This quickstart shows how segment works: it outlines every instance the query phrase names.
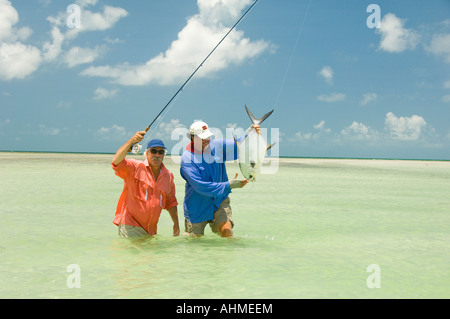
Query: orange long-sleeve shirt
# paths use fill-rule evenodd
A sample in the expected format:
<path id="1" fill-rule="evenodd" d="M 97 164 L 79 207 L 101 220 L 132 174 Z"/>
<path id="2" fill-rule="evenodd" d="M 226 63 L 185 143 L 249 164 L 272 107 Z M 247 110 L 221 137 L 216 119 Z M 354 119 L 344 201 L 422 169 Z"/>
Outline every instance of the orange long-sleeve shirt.
<path id="1" fill-rule="evenodd" d="M 175 193 L 174 176 L 162 163 L 160 173 L 156 181 L 155 180 L 151 168 L 146 159 L 144 162 L 131 159 L 125 159 L 117 165 L 112 164 L 115 174 L 124 180 L 124 187 L 117 206 L 115 216 L 113 223 L 117 225 L 121 224 L 142 227 L 151 235 L 157 234 L 157 225 L 162 209 L 169 209 L 178 205 Z"/>

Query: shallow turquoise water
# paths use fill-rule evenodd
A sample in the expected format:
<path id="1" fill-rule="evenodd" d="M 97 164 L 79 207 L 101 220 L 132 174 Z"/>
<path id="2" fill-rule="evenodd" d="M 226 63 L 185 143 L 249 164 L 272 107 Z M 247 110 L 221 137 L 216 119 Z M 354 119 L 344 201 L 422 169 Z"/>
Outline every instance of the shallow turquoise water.
<path id="1" fill-rule="evenodd" d="M 262 176 L 254 183 L 232 193 L 231 201 L 235 223 L 235 239 L 223 239 L 207 231 L 204 238 L 172 237 L 170 216 L 163 210 L 156 238 L 131 240 L 119 238 L 112 219 L 123 184 L 110 167 L 112 155 L 15 153 L 0 153 L 0 298 L 450 298 L 450 292 L 450 162 L 374 161 L 303 159 L 283 160 L 276 174 Z M 166 165 L 175 175 L 181 225 L 184 183 L 179 174 L 179 167 L 167 157 Z M 69 288 L 67 266 L 77 264 L 80 270 L 80 288 Z M 369 288 L 367 266 L 377 264 L 380 270 L 380 288 Z M 237 164 L 232 162 L 227 170 L 230 176 L 239 171 Z"/>

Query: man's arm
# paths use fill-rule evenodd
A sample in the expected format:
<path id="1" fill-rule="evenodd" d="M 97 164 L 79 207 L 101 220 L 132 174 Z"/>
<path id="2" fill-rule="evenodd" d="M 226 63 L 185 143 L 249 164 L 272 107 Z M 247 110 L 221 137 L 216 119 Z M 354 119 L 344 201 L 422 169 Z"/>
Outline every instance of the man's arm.
<path id="1" fill-rule="evenodd" d="M 143 140 L 144 137 L 146 133 L 145 131 L 140 131 L 135 134 L 131 139 L 118 149 L 113 159 L 112 164 L 117 165 L 124 160 L 129 150 L 133 144 L 138 143 Z"/>
<path id="2" fill-rule="evenodd" d="M 177 206 L 174 206 L 166 210 L 168 211 L 173 222 L 173 236 L 179 236 L 180 232 L 178 216 L 177 211 Z"/>
<path id="3" fill-rule="evenodd" d="M 181 165 L 180 172 L 182 176 L 193 188 L 196 192 L 204 196 L 213 197 L 224 196 L 228 195 L 231 191 L 228 181 L 226 182 L 207 182 L 203 181 L 201 175 L 196 166 L 190 163 L 182 163 Z"/>

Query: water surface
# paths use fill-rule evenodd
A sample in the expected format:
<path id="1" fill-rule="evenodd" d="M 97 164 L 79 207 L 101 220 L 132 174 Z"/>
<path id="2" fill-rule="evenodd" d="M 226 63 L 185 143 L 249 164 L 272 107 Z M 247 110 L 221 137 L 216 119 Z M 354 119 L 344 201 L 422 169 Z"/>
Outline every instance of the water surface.
<path id="1" fill-rule="evenodd" d="M 206 230 L 204 238 L 173 237 L 171 218 L 164 210 L 158 228 L 158 235 L 152 238 L 130 240 L 118 237 L 117 228 L 112 222 L 116 204 L 123 186 L 122 180 L 115 176 L 110 164 L 113 155 L 75 154 L 0 153 L 0 268 L 0 298 L 423 298 L 450 298 L 450 196 L 450 162 L 304 159 L 281 159 L 277 174 L 261 176 L 255 183 L 231 193 L 235 238 L 223 239 Z M 179 166 L 168 157 L 165 164 L 175 175 L 181 225 L 183 212 L 184 182 L 179 175 Z M 77 264 L 80 270 L 81 288 L 69 288 L 67 266 Z M 367 266 L 377 264 L 380 270 L 380 288 L 369 288 Z M 240 170 L 235 162 L 228 165 L 229 177 Z"/>

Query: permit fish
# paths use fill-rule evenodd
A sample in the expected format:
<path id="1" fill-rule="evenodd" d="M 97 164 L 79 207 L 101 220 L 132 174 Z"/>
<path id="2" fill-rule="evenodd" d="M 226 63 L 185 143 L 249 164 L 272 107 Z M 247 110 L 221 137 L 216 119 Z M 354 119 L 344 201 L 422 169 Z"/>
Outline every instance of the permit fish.
<path id="1" fill-rule="evenodd" d="M 244 138 L 240 142 L 235 137 L 234 139 L 238 149 L 238 161 L 241 172 L 245 178 L 251 181 L 255 181 L 256 176 L 260 173 L 261 167 L 268 149 L 270 149 L 273 145 L 269 145 L 261 133 L 259 135 L 251 125 L 246 132 Z M 253 125 L 259 125 L 272 114 L 273 110 L 258 119 L 253 115 L 245 104 L 245 108 L 251 120 Z"/>

